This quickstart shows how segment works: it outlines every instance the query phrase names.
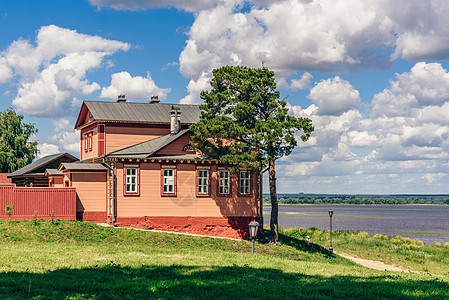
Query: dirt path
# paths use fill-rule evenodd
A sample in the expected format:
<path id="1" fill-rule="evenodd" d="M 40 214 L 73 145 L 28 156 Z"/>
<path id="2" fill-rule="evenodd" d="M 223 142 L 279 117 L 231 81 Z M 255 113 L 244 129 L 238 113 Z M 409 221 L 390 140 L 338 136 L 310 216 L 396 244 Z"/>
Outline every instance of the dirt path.
<path id="1" fill-rule="evenodd" d="M 401 272 L 410 272 L 414 273 L 413 271 L 406 269 L 390 265 L 388 265 L 382 262 L 365 259 L 358 258 L 342 253 L 335 253 L 337 254 L 356 263 L 366 267 L 378 270 L 383 270 Z"/>

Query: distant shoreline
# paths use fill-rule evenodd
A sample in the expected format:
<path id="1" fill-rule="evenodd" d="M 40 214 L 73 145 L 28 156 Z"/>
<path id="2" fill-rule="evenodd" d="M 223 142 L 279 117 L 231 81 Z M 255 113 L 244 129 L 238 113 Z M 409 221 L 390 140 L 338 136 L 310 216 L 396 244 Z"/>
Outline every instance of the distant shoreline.
<path id="1" fill-rule="evenodd" d="M 430 195 L 432 194 L 421 195 L 411 194 L 407 195 L 403 194 L 391 195 L 361 195 L 339 194 L 278 194 L 278 200 L 279 204 L 321 204 L 326 205 L 339 204 L 362 205 L 449 205 L 449 194 L 444 194 Z M 269 203 L 270 201 L 268 193 L 263 195 L 264 202 Z"/>

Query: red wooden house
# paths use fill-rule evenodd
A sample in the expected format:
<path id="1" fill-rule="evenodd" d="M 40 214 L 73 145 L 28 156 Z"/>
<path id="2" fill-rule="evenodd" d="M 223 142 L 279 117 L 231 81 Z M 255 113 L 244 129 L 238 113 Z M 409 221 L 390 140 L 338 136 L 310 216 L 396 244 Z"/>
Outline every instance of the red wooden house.
<path id="1" fill-rule="evenodd" d="M 83 102 L 75 127 L 80 131 L 81 145 L 81 158 L 79 162 L 61 163 L 59 173 L 54 171 L 46 174 L 50 179 L 67 187 L 76 187 L 77 195 L 77 215 L 78 219 L 100 222 L 108 221 L 118 225 L 239 238 L 247 235 L 249 222 L 258 217 L 258 177 L 244 170 L 237 174 L 233 174 L 216 160 L 196 154 L 189 144 L 191 137 L 188 127 L 199 120 L 200 113 L 199 106 L 162 104 L 156 99 L 148 103 L 132 103 L 121 97 L 117 102 L 105 102 L 87 101 Z"/>

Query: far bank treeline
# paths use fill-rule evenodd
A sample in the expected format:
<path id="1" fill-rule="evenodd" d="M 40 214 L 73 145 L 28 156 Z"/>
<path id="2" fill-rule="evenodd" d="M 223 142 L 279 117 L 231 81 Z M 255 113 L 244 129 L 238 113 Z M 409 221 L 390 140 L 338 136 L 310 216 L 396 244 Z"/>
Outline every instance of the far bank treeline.
<path id="1" fill-rule="evenodd" d="M 380 204 L 387 205 L 410 204 L 445 204 L 449 205 L 449 195 L 348 195 L 340 194 L 336 195 L 328 194 L 279 194 L 278 202 L 282 204 Z M 268 194 L 264 194 L 264 202 L 269 202 Z"/>

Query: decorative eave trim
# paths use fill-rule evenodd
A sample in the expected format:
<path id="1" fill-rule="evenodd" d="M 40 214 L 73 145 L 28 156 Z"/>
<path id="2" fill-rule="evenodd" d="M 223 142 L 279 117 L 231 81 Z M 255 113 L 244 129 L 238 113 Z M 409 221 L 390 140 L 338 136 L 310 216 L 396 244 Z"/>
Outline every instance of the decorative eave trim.
<path id="1" fill-rule="evenodd" d="M 194 158 L 190 159 L 182 158 L 153 158 L 155 157 L 148 158 L 139 158 L 119 157 L 106 157 L 105 160 L 109 162 L 122 163 L 178 163 L 186 163 L 191 164 L 189 163 L 200 164 L 219 164 L 219 160 L 215 159 L 202 159 Z"/>
<path id="2" fill-rule="evenodd" d="M 139 124 L 158 125 L 170 125 L 170 123 L 166 122 L 155 122 L 135 121 L 121 121 L 109 120 L 95 119 L 91 121 L 76 128 L 76 130 L 81 130 L 86 127 L 95 123 L 107 123 L 126 124 Z M 183 122 L 182 125 L 191 125 L 195 123 L 189 123 Z"/>

